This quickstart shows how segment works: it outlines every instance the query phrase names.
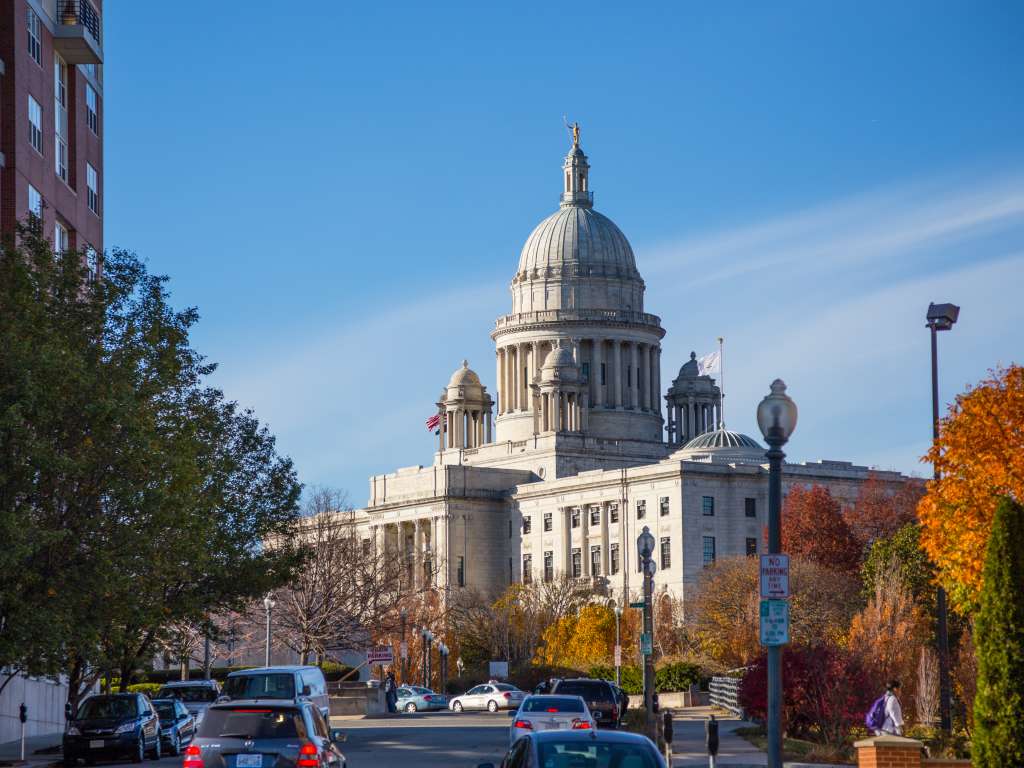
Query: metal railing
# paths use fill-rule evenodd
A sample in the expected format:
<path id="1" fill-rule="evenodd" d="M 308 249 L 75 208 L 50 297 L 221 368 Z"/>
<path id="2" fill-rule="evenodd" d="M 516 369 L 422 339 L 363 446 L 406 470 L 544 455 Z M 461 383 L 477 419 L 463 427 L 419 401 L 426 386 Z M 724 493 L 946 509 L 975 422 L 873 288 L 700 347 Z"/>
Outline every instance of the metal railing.
<path id="1" fill-rule="evenodd" d="M 712 677 L 709 687 L 710 693 L 710 703 L 743 718 L 744 714 L 739 704 L 738 699 L 739 686 L 741 682 L 741 678 L 725 677 Z"/>
<path id="2" fill-rule="evenodd" d="M 101 35 L 101 18 L 98 12 L 88 0 L 57 0 L 58 22 L 65 26 L 84 26 L 98 43 L 102 44 Z"/>

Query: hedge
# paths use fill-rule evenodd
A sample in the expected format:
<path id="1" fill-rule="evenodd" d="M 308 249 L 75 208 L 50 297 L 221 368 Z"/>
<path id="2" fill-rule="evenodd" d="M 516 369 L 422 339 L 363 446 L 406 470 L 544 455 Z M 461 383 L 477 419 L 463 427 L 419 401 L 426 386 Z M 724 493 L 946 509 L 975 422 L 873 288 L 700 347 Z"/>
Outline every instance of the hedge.
<path id="1" fill-rule="evenodd" d="M 689 690 L 692 684 L 700 682 L 702 669 L 697 665 L 685 662 L 670 662 L 657 668 L 655 672 L 655 687 L 658 692 L 675 692 Z M 637 666 L 622 666 L 621 671 L 621 686 L 627 694 L 638 695 L 643 694 L 643 670 Z M 613 666 L 602 665 L 593 667 L 589 671 L 589 676 L 609 680 L 615 680 L 615 670 Z"/>
<path id="2" fill-rule="evenodd" d="M 133 693 L 143 693 L 152 698 L 162 686 L 160 683 L 140 683 L 136 684 L 128 685 L 128 692 Z"/>

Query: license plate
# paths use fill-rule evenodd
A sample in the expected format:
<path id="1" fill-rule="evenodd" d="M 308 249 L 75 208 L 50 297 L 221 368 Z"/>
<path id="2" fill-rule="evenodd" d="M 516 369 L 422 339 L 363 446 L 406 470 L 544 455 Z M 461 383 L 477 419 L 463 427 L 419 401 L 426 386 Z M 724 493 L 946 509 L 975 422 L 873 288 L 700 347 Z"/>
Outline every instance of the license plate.
<path id="1" fill-rule="evenodd" d="M 90 748 L 104 748 L 105 744 L 104 740 L 100 739 L 101 740 L 90 740 L 89 744 Z"/>
<path id="2" fill-rule="evenodd" d="M 593 714 L 595 719 L 601 719 L 603 714 L 599 711 L 594 711 Z"/>
<path id="3" fill-rule="evenodd" d="M 240 754 L 236 756 L 236 768 L 261 768 L 263 760 L 262 754 Z"/>

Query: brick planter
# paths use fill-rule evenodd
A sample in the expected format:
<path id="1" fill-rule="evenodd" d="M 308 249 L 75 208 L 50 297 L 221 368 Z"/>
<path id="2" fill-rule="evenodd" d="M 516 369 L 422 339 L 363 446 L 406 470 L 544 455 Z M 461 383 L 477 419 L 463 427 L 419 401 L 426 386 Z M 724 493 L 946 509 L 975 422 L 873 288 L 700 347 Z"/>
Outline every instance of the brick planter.
<path id="1" fill-rule="evenodd" d="M 923 759 L 922 742 L 904 737 L 886 735 L 870 738 L 857 742 L 853 745 L 857 750 L 857 760 L 858 768 L 970 768 L 970 760 Z"/>

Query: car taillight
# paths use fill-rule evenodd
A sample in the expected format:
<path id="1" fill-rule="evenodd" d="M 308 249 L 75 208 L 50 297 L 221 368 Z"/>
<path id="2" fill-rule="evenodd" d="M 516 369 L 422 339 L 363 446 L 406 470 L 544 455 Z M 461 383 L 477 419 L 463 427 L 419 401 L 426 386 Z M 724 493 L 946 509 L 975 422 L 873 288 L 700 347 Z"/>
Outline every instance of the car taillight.
<path id="1" fill-rule="evenodd" d="M 184 752 L 183 768 L 203 768 L 204 764 L 201 755 L 201 751 L 199 745 L 188 745 Z"/>
<path id="2" fill-rule="evenodd" d="M 514 724 L 514 728 L 520 729 L 524 729 L 533 730 L 532 722 L 525 720 L 519 720 L 517 719 Z"/>
<path id="3" fill-rule="evenodd" d="M 318 748 L 313 743 L 305 743 L 300 747 L 299 754 L 299 758 L 295 764 L 300 768 L 318 768 L 320 761 L 319 762 Z"/>
<path id="4" fill-rule="evenodd" d="M 503 697 L 507 700 L 511 698 L 511 693 L 507 692 L 505 692 L 504 694 L 503 692 Z"/>
<path id="5" fill-rule="evenodd" d="M 590 721 L 586 720 L 578 719 L 574 719 L 572 723 L 572 728 L 582 730 L 587 729 L 591 729 L 591 725 Z"/>

